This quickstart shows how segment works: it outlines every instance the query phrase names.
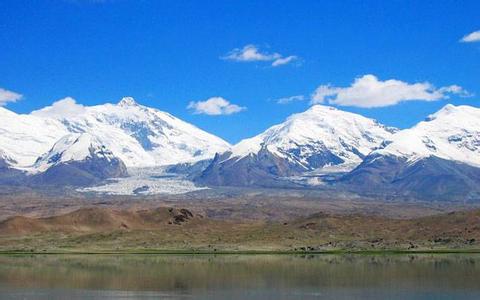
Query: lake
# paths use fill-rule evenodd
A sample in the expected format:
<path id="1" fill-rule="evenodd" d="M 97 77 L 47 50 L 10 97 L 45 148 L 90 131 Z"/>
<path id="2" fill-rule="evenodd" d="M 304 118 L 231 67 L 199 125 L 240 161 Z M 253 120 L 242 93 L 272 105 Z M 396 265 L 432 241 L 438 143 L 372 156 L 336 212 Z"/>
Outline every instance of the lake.
<path id="1" fill-rule="evenodd" d="M 34 255 L 28 256 L 0 255 L 0 299 L 194 299 L 402 299 L 480 299 L 480 255 L 468 254 L 424 254 L 420 255 L 308 255 L 304 256 L 286 255 Z"/>

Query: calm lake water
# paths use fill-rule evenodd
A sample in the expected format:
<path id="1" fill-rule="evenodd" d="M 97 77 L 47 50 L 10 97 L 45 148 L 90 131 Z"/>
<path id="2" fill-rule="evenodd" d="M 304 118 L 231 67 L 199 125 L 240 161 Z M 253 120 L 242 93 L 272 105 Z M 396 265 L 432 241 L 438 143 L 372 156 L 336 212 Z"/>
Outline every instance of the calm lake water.
<path id="1" fill-rule="evenodd" d="M 0 299 L 218 299 L 417 299 L 480 299 L 480 255 L 325 255 L 303 256 L 275 255 L 201 255 L 197 256 L 181 255 L 73 255 L 34 255 L 30 256 L 0 256 Z"/>

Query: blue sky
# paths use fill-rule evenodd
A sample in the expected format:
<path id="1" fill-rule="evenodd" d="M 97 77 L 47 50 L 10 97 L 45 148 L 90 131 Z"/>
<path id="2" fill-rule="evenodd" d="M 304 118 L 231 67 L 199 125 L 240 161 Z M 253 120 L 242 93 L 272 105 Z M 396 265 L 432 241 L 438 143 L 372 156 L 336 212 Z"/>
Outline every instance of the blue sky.
<path id="1" fill-rule="evenodd" d="M 257 134 L 293 113 L 306 110 L 312 102 L 321 102 L 377 119 L 385 124 L 403 128 L 411 126 L 447 103 L 479 106 L 480 82 L 480 44 L 475 33 L 480 30 L 479 1 L 414 1 L 161 1 L 95 0 L 43 1 L 3 0 L 0 8 L 0 91 L 21 94 L 21 100 L 2 103 L 9 109 L 19 113 L 28 113 L 68 96 L 85 106 L 117 101 L 124 96 L 133 96 L 140 103 L 167 111 L 231 142 Z M 299 96 L 288 104 L 278 104 L 277 99 Z M 215 101 L 202 104 L 213 96 Z M 463 42 L 459 41 L 469 34 L 473 34 Z M 423 101 L 408 101 L 413 97 Z"/>

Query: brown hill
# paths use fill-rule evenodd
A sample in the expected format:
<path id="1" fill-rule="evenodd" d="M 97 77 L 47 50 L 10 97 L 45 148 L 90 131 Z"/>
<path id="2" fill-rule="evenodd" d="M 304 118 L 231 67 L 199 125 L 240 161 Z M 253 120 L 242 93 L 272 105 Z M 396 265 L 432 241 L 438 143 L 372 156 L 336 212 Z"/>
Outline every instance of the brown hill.
<path id="1" fill-rule="evenodd" d="M 424 250 L 447 249 L 478 249 L 480 245 L 480 210 L 463 211 L 410 219 L 398 219 L 372 215 L 356 214 L 343 215 L 320 213 L 286 222 L 215 220 L 197 215 L 186 209 L 160 207 L 156 209 L 135 211 L 100 208 L 85 208 L 67 214 L 44 218 L 13 217 L 0 223 L 0 250 L 36 249 L 105 250 L 159 249 L 212 251 L 216 249 L 223 250 L 267 250 L 282 251 L 299 250 L 303 251 L 346 250 Z"/>
<path id="2" fill-rule="evenodd" d="M 346 248 L 353 246 L 363 248 L 384 248 L 393 249 L 398 247 L 411 249 L 418 248 L 419 245 L 440 246 L 444 245 L 460 249 L 464 245 L 476 245 L 480 240 L 480 210 L 466 211 L 454 212 L 432 216 L 409 219 L 393 219 L 380 216 L 371 216 L 355 214 L 349 215 L 334 215 L 322 213 L 315 214 L 306 218 L 299 219 L 285 225 L 287 232 L 295 232 L 299 234 L 307 235 L 319 243 L 326 241 L 321 247 Z"/>
<path id="3" fill-rule="evenodd" d="M 67 233 L 76 232 L 84 233 L 95 232 L 106 232 L 121 229 L 141 230 L 158 229 L 167 224 L 180 225 L 202 217 L 198 215 L 196 217 L 193 213 L 186 209 L 167 208 L 163 207 L 151 210 L 143 210 L 137 211 L 119 210 L 104 208 L 87 208 L 81 209 L 62 215 L 43 218 L 29 218 L 21 216 L 13 217 L 0 222 L 0 235 L 27 234 L 43 232 L 63 232 Z"/>

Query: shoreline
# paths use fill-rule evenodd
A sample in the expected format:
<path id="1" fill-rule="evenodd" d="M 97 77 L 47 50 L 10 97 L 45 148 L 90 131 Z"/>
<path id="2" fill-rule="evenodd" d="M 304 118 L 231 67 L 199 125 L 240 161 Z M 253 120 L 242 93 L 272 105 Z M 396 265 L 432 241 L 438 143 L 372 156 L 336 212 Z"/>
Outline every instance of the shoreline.
<path id="1" fill-rule="evenodd" d="M 414 251 L 408 250 L 381 250 L 377 251 L 367 250 L 339 250 L 317 251 L 271 251 L 267 250 L 258 251 L 254 250 L 248 251 L 193 251 L 171 250 L 147 250 L 143 251 L 139 250 L 125 251 L 68 251 L 32 251 L 34 252 L 20 250 L 4 251 L 0 251 L 0 256 L 17 255 L 284 255 L 288 256 L 307 255 L 400 255 L 447 254 L 480 254 L 480 249 L 445 249 L 443 250 L 418 250 Z"/>

